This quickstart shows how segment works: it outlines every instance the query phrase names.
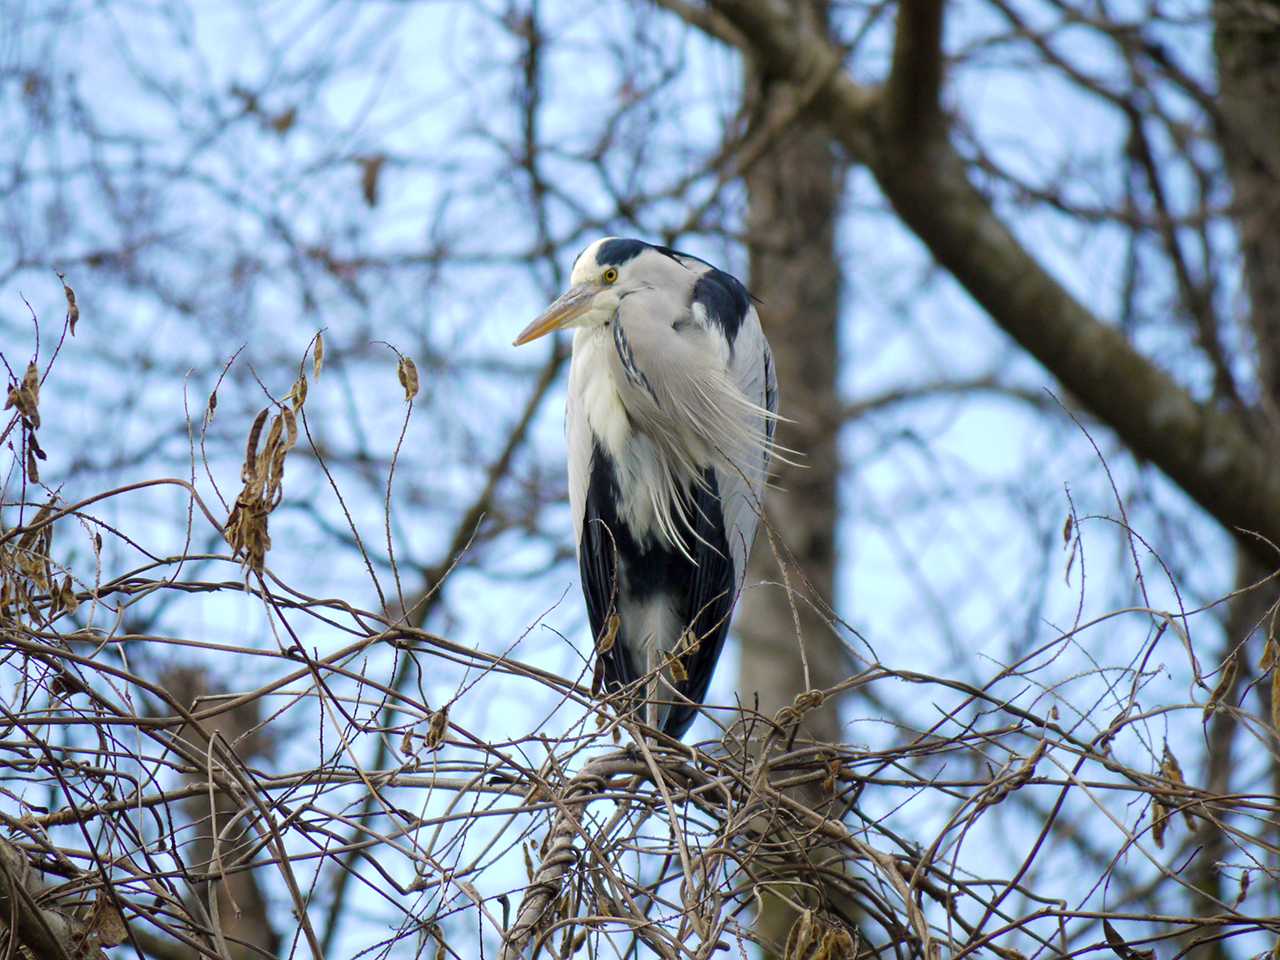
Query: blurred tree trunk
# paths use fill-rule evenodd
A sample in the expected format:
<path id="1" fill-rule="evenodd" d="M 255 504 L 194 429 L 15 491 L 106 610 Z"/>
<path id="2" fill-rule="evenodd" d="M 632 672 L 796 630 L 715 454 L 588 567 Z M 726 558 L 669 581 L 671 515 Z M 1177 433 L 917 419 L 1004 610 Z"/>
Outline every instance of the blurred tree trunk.
<path id="1" fill-rule="evenodd" d="M 840 204 L 843 173 L 827 131 L 802 113 L 778 136 L 776 144 L 746 175 L 749 200 L 747 231 L 751 290 L 762 302 L 758 309 L 773 350 L 783 417 L 776 433 L 779 444 L 799 453 L 800 467 L 774 462 L 775 486 L 767 498 L 767 519 L 780 556 L 771 549 L 770 530 L 762 529 L 749 568 L 748 583 L 768 583 L 744 593 L 738 627 L 744 643 L 739 689 L 748 708 L 758 695 L 760 712 L 770 717 L 806 689 L 827 687 L 848 674 L 847 655 L 822 614 L 803 599 L 830 603 L 834 586 L 838 448 L 831 413 L 839 408 L 836 378 L 838 362 L 837 316 L 842 272 L 835 245 L 835 224 Z M 796 90 L 748 64 L 747 90 L 759 125 L 793 112 Z M 818 740 L 839 741 L 837 712 L 828 705 L 807 715 L 807 733 Z M 797 2 L 797 14 L 825 23 L 821 5 Z M 794 602 L 781 585 L 780 560 L 787 565 L 790 555 L 795 568 L 788 571 Z"/>
<path id="2" fill-rule="evenodd" d="M 1233 191 L 1233 204 L 1244 271 L 1244 287 L 1249 299 L 1248 320 L 1257 340 L 1259 364 L 1269 422 L 1273 430 L 1280 429 L 1280 229 L 1280 64 L 1280 2 L 1252 3 L 1237 0 L 1216 0 L 1214 7 L 1214 45 L 1218 63 L 1220 102 L 1218 133 Z"/>
<path id="3" fill-rule="evenodd" d="M 229 960 L 246 960 L 277 955 L 283 942 L 271 923 L 268 901 L 261 886 L 261 872 L 249 868 L 253 858 L 246 859 L 245 851 L 253 848 L 253 837 L 240 800 L 214 788 L 184 800 L 182 805 L 191 822 L 191 839 L 182 852 L 188 868 L 203 879 L 192 883 L 188 904 L 194 916 L 206 918 L 211 929 L 210 946 L 221 949 Z M 274 742 L 262 724 L 259 702 L 252 702 L 203 721 L 204 731 L 197 737 L 188 728 L 186 735 L 206 745 L 211 735 L 219 736 L 227 750 L 235 750 L 243 758 L 269 755 Z M 163 681 L 173 699 L 197 711 L 215 700 L 222 691 L 201 668 L 175 666 L 164 673 Z M 204 783 L 200 770 L 183 777 L 189 783 Z"/>
<path id="4" fill-rule="evenodd" d="M 1280 428 L 1280 229 L 1280 56 L 1280 3 L 1245 3 L 1240 0 L 1217 0 L 1214 4 L 1214 40 L 1220 92 L 1217 132 L 1233 194 L 1233 210 L 1240 249 L 1243 287 L 1247 297 L 1245 322 L 1254 335 L 1261 392 L 1259 415 L 1254 420 L 1259 443 L 1274 451 Z M 1251 669 L 1259 657 L 1273 606 L 1280 598 L 1272 582 L 1234 598 L 1226 615 L 1224 656 L 1235 656 L 1238 665 L 1225 700 L 1234 706 L 1255 678 Z M 1211 916 L 1236 899 L 1238 880 L 1223 873 L 1218 865 L 1237 859 L 1234 843 L 1220 826 L 1205 822 L 1195 840 L 1201 845 L 1191 878 L 1197 892 L 1192 910 L 1200 916 Z M 1205 789 L 1220 796 L 1232 792 L 1232 774 L 1240 761 L 1241 724 L 1235 711 L 1220 711 L 1209 724 Z M 1263 580 L 1271 571 L 1242 549 L 1237 552 L 1237 590 Z M 1260 712 L 1263 730 L 1271 723 L 1269 684 L 1256 683 L 1251 703 L 1240 703 L 1240 710 Z M 1225 960 L 1229 955 L 1222 941 L 1195 944 L 1211 960 Z M 1275 831 L 1264 839 L 1275 843 Z"/>
<path id="5" fill-rule="evenodd" d="M 775 465 L 776 488 L 769 492 L 766 506 L 769 529 L 762 529 L 748 571 L 749 589 L 742 598 L 738 626 L 743 645 L 739 687 L 743 704 L 771 718 L 807 689 L 828 687 L 849 674 L 849 662 L 842 645 L 821 612 L 834 593 L 839 454 L 831 413 L 839 408 L 837 386 L 839 343 L 837 319 L 842 273 L 835 243 L 835 226 L 841 202 L 843 170 L 828 131 L 797 107 L 798 90 L 747 58 L 744 89 L 757 129 L 772 130 L 776 143 L 746 174 L 749 203 L 747 226 L 750 285 L 773 350 L 780 395 L 780 410 L 788 421 L 778 424 L 777 441 L 797 454 L 802 466 Z M 763 942 L 782 949 L 796 912 L 779 899 L 767 896 L 756 929 Z M 801 736 L 828 743 L 841 740 L 836 706 L 829 702 L 805 715 Z M 826 4 L 799 0 L 792 5 L 796 15 L 826 33 Z M 812 807 L 824 803 L 823 798 L 805 795 L 802 799 Z M 796 899 L 806 899 L 799 887 L 788 890 Z M 807 872 L 805 888 L 812 888 L 812 872 Z M 792 595 L 783 586 L 784 570 Z"/>

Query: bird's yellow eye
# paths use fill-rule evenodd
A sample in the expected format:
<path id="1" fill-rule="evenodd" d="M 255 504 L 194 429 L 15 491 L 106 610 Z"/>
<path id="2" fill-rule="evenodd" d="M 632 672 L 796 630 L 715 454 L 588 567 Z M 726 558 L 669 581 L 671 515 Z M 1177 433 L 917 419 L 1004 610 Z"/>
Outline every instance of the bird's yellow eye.
<path id="1" fill-rule="evenodd" d="M 603 272 L 601 276 L 603 283 L 608 284 L 612 284 L 616 282 L 618 278 L 618 270 L 613 267 L 609 267 Z"/>

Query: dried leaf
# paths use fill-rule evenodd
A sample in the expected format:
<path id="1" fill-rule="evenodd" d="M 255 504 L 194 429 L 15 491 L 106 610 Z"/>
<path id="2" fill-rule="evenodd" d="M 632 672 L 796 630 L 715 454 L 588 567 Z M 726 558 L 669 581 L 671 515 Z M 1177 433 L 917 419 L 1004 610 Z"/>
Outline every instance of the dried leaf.
<path id="1" fill-rule="evenodd" d="M 601 654 L 608 652 L 614 645 L 620 626 L 620 617 L 615 613 L 611 613 L 606 622 L 605 629 L 596 645 L 597 652 Z"/>
<path id="2" fill-rule="evenodd" d="M 1238 893 L 1234 900 L 1233 907 L 1237 907 L 1243 902 L 1247 895 L 1250 886 L 1251 878 L 1251 870 L 1245 869 L 1242 873 L 1240 881 Z"/>
<path id="3" fill-rule="evenodd" d="M 855 960 L 859 955 L 852 937 L 848 931 L 842 928 L 830 928 L 824 935 L 818 949 L 813 955 L 813 960 Z"/>
<path id="4" fill-rule="evenodd" d="M 253 483 L 257 479 L 258 461 L 257 452 L 262 430 L 269 412 L 269 408 L 264 408 L 255 418 L 248 436 L 244 461 L 242 469 L 242 480 L 247 484 Z"/>
<path id="5" fill-rule="evenodd" d="M 272 129 L 277 135 L 283 136 L 294 126 L 297 116 L 297 107 L 290 107 L 271 118 L 269 122 Z"/>
<path id="6" fill-rule="evenodd" d="M 1168 811 L 1160 798 L 1154 798 L 1152 805 L 1152 836 L 1157 847 L 1163 849 L 1165 833 L 1168 821 Z"/>
<path id="7" fill-rule="evenodd" d="M 431 716 L 426 737 L 426 744 L 429 749 L 435 750 L 443 743 L 448 727 L 448 707 L 436 710 Z"/>
<path id="8" fill-rule="evenodd" d="M 289 398 L 293 411 L 296 412 L 300 410 L 306 401 L 308 390 L 308 380 L 304 373 L 294 383 L 290 392 Z"/>
<path id="9" fill-rule="evenodd" d="M 1154 950 L 1137 950 L 1123 940 L 1108 920 L 1104 918 L 1103 923 L 1104 935 L 1108 944 L 1116 955 L 1124 960 L 1154 960 L 1155 954 Z"/>
<path id="10" fill-rule="evenodd" d="M 1271 680 L 1271 719 L 1274 729 L 1280 732 L 1280 670 L 1273 670 Z"/>
<path id="11" fill-rule="evenodd" d="M 4 409 L 16 408 L 25 419 L 29 428 L 34 431 L 40 427 L 40 418 L 38 409 L 40 386 L 39 370 L 34 361 L 29 365 L 20 384 L 10 387 Z"/>
<path id="12" fill-rule="evenodd" d="M 1280 659 L 1280 644 L 1275 636 L 1269 636 L 1265 644 L 1259 663 L 1259 667 L 1260 671 L 1265 672 L 1273 668 Z"/>
<path id="13" fill-rule="evenodd" d="M 412 735 L 412 730 L 408 728 L 405 732 L 401 740 L 400 749 L 401 754 L 410 757 L 414 755 Z"/>
<path id="14" fill-rule="evenodd" d="M 216 388 L 210 395 L 207 404 L 205 416 L 205 424 L 206 426 L 212 422 L 215 416 L 218 402 Z"/>
<path id="15" fill-rule="evenodd" d="M 361 168 L 361 185 L 362 195 L 367 206 L 374 207 L 378 204 L 379 196 L 379 181 L 381 172 L 386 160 L 385 155 L 379 154 L 362 158 L 360 162 Z"/>
<path id="16" fill-rule="evenodd" d="M 1179 761 L 1172 752 L 1167 743 L 1165 742 L 1160 772 L 1163 777 L 1173 783 L 1185 787 L 1185 781 Z M 1182 810 L 1188 829 L 1194 831 L 1196 827 L 1195 817 L 1189 805 L 1183 803 Z"/>
<path id="17" fill-rule="evenodd" d="M 325 346 L 322 332 L 317 332 L 314 342 L 313 351 L 313 375 L 315 379 L 319 380 L 323 365 L 325 353 Z"/>
<path id="18" fill-rule="evenodd" d="M 842 768 L 842 765 L 839 759 L 832 759 L 827 762 L 826 774 L 822 782 L 824 792 L 829 795 L 834 795 L 836 791 L 837 780 Z"/>
<path id="19" fill-rule="evenodd" d="M 407 356 L 400 359 L 397 372 L 399 381 L 404 389 L 406 402 L 412 402 L 419 392 L 419 379 L 417 370 L 413 360 Z"/>
<path id="20" fill-rule="evenodd" d="M 69 615 L 75 614 L 79 606 L 79 601 L 70 576 L 69 574 L 65 576 L 60 588 L 59 595 L 58 605 L 62 611 Z"/>
<path id="21" fill-rule="evenodd" d="M 27 467 L 26 472 L 28 480 L 33 483 L 39 483 L 40 481 L 36 458 L 32 448 L 28 445 L 27 450 Z"/>
<path id="22" fill-rule="evenodd" d="M 67 305 L 67 315 L 70 333 L 73 337 L 76 332 L 76 327 L 80 317 L 80 313 L 75 294 L 73 289 L 65 282 L 65 278 L 62 274 L 58 274 L 59 279 L 62 283 Z"/>
<path id="23" fill-rule="evenodd" d="M 1062 537 L 1065 545 L 1070 541 L 1073 530 L 1074 517 L 1069 513 L 1065 520 L 1062 532 Z"/>
<path id="24" fill-rule="evenodd" d="M 1237 661 L 1234 652 L 1226 659 L 1221 669 L 1219 678 L 1204 709 L 1203 721 L 1207 721 L 1220 705 L 1222 700 L 1228 696 L 1232 690 L 1237 670 Z"/>
<path id="25" fill-rule="evenodd" d="M 812 911 L 806 908 L 800 914 L 789 931 L 783 953 L 784 960 L 799 960 L 804 956 L 813 937 L 813 929 L 814 921 Z"/>
<path id="26" fill-rule="evenodd" d="M 533 882 L 534 872 L 534 868 L 528 847 L 522 844 L 521 848 L 523 856 L 527 879 L 529 882 Z"/>
<path id="27" fill-rule="evenodd" d="M 97 932 L 99 943 L 105 947 L 113 947 L 124 943 L 129 937 L 123 917 L 112 901 L 100 893 L 93 908 L 93 929 Z"/>

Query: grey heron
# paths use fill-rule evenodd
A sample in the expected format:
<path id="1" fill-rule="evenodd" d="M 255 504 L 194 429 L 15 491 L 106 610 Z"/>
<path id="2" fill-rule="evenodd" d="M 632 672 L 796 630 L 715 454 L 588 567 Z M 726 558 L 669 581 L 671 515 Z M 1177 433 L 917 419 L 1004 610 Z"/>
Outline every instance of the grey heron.
<path id="1" fill-rule="evenodd" d="M 694 256 L 639 240 L 609 237 L 593 242 L 575 259 L 568 289 L 515 339 L 517 347 L 559 329 L 575 329 L 566 412 L 569 493 L 582 583 L 591 628 L 601 651 L 604 685 L 612 693 L 650 675 L 648 722 L 676 739 L 684 735 L 705 695 L 724 641 L 756 531 L 776 424 L 777 390 L 771 353 L 750 295 L 739 280 Z"/>

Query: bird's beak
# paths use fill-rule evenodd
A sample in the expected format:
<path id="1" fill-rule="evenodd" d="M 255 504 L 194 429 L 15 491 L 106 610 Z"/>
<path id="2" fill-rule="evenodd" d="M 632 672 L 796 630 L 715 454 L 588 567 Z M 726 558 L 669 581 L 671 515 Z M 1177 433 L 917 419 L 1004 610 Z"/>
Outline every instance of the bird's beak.
<path id="1" fill-rule="evenodd" d="M 571 288 L 557 299 L 541 314 L 528 325 L 513 342 L 513 346 L 519 346 L 539 338 L 555 330 L 564 328 L 590 309 L 594 296 L 599 291 L 596 287 L 586 284 L 580 284 Z"/>

